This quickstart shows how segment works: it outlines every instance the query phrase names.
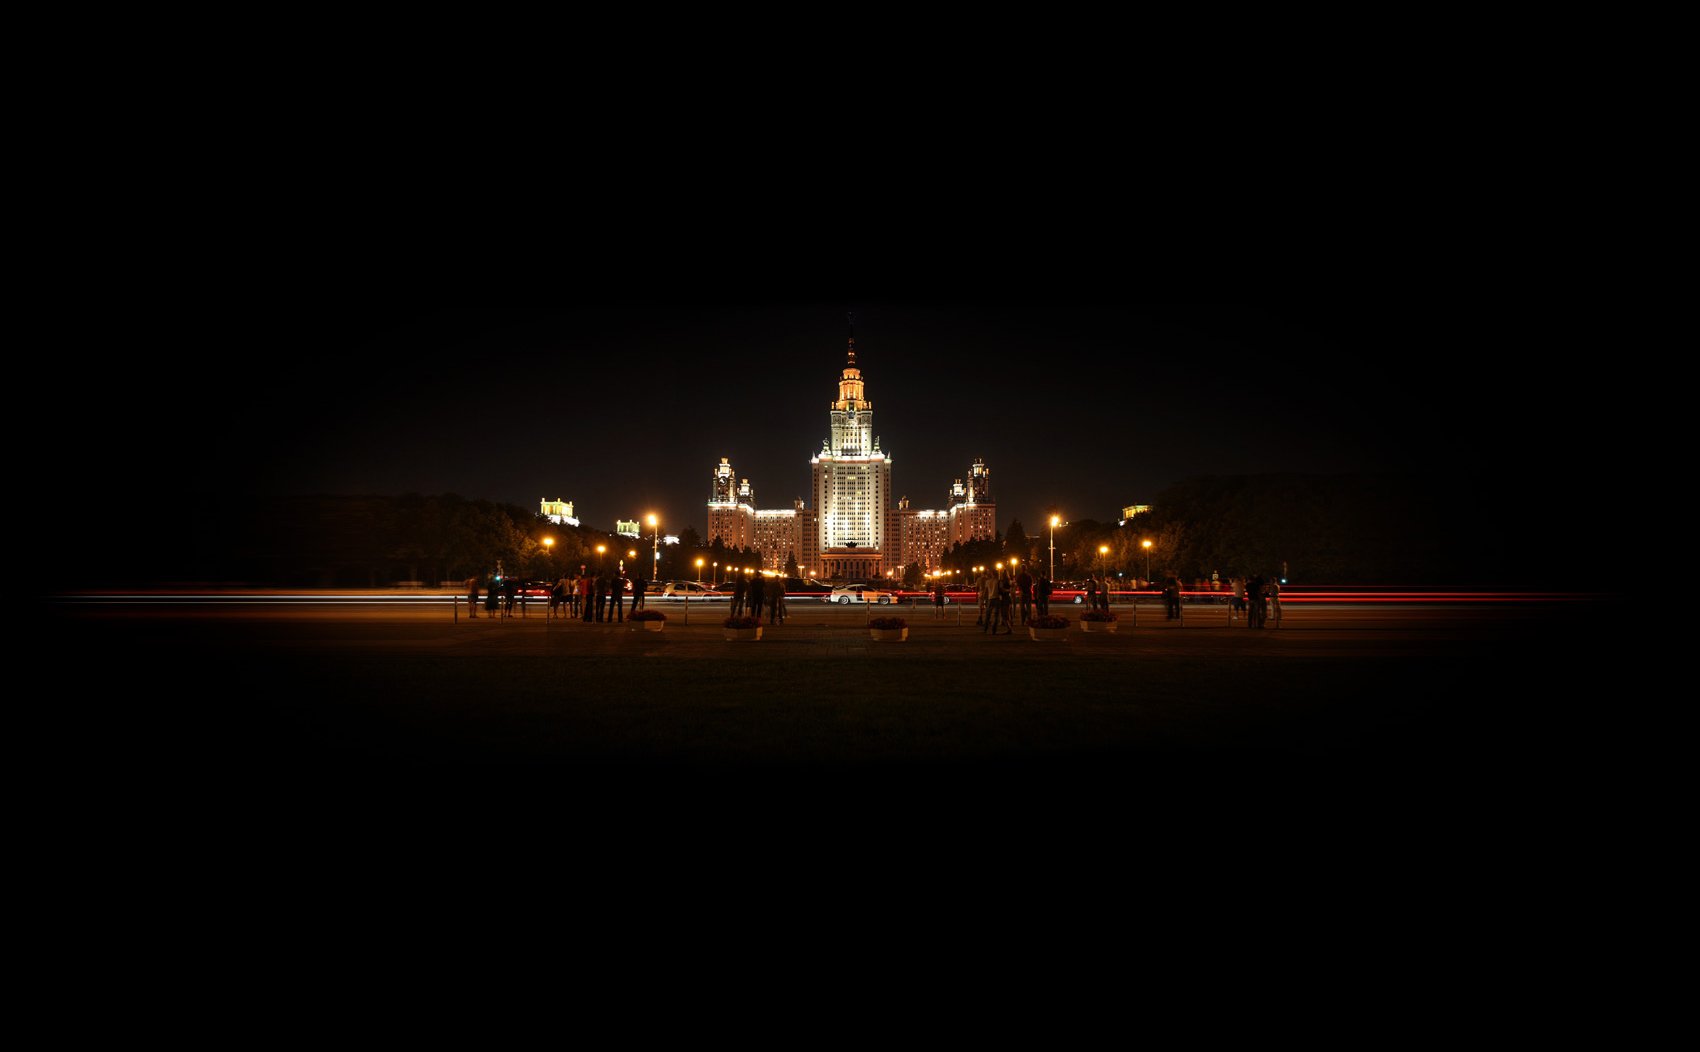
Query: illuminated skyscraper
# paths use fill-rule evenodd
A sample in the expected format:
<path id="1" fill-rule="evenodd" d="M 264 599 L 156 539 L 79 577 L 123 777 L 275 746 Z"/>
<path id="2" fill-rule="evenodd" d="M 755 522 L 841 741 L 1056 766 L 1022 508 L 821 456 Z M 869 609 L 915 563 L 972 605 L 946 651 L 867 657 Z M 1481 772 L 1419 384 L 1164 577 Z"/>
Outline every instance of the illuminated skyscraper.
<path id="1" fill-rule="evenodd" d="M 805 576 L 847 580 L 869 580 L 898 574 L 909 561 L 933 570 L 949 544 L 995 536 L 995 503 L 991 500 L 989 470 L 978 458 L 971 467 L 967 483 L 957 479 L 947 511 L 913 511 L 895 501 L 892 492 L 892 460 L 873 433 L 873 407 L 866 394 L 852 331 L 848 342 L 847 361 L 838 381 L 838 398 L 829 404 L 829 433 L 810 460 L 812 505 L 798 499 L 792 509 L 756 510 L 748 479 L 734 486 L 735 474 L 726 457 L 715 470 L 708 507 L 708 536 L 734 548 L 759 549 L 764 567 L 779 571 L 792 555 Z"/>
<path id="2" fill-rule="evenodd" d="M 820 558 L 825 577 L 872 580 L 897 563 L 898 552 L 886 550 L 887 512 L 891 504 L 891 460 L 881 449 L 873 431 L 873 406 L 865 397 L 864 382 L 857 366 L 854 337 L 849 337 L 848 360 L 839 380 L 839 397 L 829 407 L 830 429 L 819 453 L 811 458 L 813 503 L 816 508 Z"/>

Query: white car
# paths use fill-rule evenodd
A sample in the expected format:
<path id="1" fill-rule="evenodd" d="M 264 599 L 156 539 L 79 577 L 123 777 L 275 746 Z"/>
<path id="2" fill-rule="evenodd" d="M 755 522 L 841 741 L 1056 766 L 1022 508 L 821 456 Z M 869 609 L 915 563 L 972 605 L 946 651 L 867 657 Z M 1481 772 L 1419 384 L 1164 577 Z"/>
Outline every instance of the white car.
<path id="1" fill-rule="evenodd" d="M 889 605 L 895 601 L 892 593 L 862 585 L 851 585 L 832 588 L 831 592 L 821 596 L 824 601 L 840 604 L 861 603 L 874 603 L 880 605 Z"/>
<path id="2" fill-rule="evenodd" d="M 693 601 L 713 599 L 727 599 L 728 595 L 716 591 L 708 586 L 694 581 L 670 581 L 664 587 L 661 594 L 662 599 L 689 600 Z"/>

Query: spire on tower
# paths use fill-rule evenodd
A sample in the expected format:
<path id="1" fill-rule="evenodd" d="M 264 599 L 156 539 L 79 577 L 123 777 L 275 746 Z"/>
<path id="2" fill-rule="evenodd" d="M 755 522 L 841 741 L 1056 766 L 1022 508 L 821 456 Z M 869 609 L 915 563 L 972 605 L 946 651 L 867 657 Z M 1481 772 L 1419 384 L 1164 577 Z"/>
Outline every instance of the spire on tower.
<path id="1" fill-rule="evenodd" d="M 849 328 L 848 345 L 848 361 L 847 368 L 856 368 L 853 312 L 847 312 L 847 320 Z"/>

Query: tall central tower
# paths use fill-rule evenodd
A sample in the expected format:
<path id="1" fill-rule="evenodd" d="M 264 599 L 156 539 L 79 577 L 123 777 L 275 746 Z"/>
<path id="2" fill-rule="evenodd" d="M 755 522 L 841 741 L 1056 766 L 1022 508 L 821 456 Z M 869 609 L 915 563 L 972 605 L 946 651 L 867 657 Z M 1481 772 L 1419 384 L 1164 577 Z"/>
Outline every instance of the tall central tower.
<path id="1" fill-rule="evenodd" d="M 873 430 L 872 404 L 866 399 L 861 371 L 858 366 L 852 325 L 848 340 L 847 363 L 838 381 L 838 398 L 829 405 L 830 430 L 818 454 L 811 458 L 813 495 L 817 518 L 818 556 L 823 577 L 874 580 L 896 562 L 898 552 L 888 551 L 887 522 L 891 499 L 891 459 L 881 451 Z"/>

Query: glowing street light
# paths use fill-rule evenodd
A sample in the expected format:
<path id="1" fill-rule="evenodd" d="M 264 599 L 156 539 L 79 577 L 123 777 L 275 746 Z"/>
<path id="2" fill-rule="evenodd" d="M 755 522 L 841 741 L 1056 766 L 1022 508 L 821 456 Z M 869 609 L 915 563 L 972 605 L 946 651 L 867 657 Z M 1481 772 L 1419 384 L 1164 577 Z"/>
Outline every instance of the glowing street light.
<path id="1" fill-rule="evenodd" d="M 704 565 L 705 560 L 699 557 L 696 561 L 696 566 L 698 570 L 698 583 L 701 584 L 701 571 Z"/>
<path id="2" fill-rule="evenodd" d="M 1149 573 L 1149 554 L 1153 542 L 1149 539 L 1142 540 L 1142 546 L 1145 550 L 1146 574 L 1145 579 L 1148 584 L 1150 580 Z"/>
<path id="3" fill-rule="evenodd" d="M 1108 545 L 1101 544 L 1099 548 L 1100 560 L 1100 570 L 1104 569 L 1107 562 L 1107 555 L 1109 551 Z"/>
<path id="4" fill-rule="evenodd" d="M 607 549 L 605 545 L 599 544 L 595 547 L 599 557 L 599 572 L 605 564 L 604 556 Z"/>
<path id="5" fill-rule="evenodd" d="M 1055 580 L 1054 561 L 1054 530 L 1060 523 L 1060 517 L 1056 515 L 1051 515 L 1049 522 L 1050 531 L 1049 536 L 1049 550 L 1050 554 L 1049 567 L 1049 577 Z"/>
<path id="6" fill-rule="evenodd" d="M 652 529 L 652 546 L 654 554 L 654 564 L 651 577 L 652 581 L 658 579 L 659 571 L 658 528 L 658 517 L 651 512 L 648 516 L 648 522 Z"/>

